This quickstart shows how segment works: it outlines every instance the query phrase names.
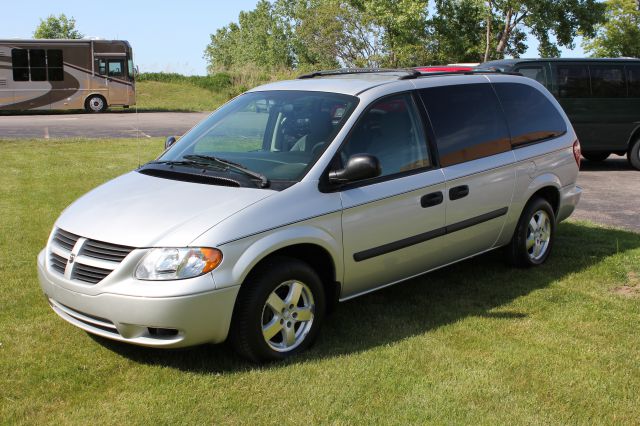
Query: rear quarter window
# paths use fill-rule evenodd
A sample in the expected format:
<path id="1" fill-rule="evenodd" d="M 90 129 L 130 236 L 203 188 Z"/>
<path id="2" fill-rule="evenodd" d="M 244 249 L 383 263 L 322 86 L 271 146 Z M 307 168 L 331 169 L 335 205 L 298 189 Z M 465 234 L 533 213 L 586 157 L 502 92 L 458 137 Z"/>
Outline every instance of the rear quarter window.
<path id="1" fill-rule="evenodd" d="M 567 131 L 566 123 L 556 108 L 542 92 L 528 85 L 515 83 L 495 83 L 494 87 L 503 107 L 511 135 L 511 144 L 515 146 L 531 143 L 559 136 Z"/>
<path id="2" fill-rule="evenodd" d="M 482 83 L 430 88 L 421 90 L 420 94 L 428 113 L 436 138 L 436 143 L 441 165 L 448 166 L 472 160 L 497 154 L 511 149 L 507 125 L 499 103 L 492 86 L 488 83 Z"/>
<path id="3" fill-rule="evenodd" d="M 624 67 L 616 65 L 592 65 L 589 67 L 591 79 L 592 93 L 594 97 L 609 98 L 626 96 L 626 87 L 624 75 Z"/>
<path id="4" fill-rule="evenodd" d="M 627 66 L 628 88 L 628 93 L 629 97 L 640 98 L 640 65 L 634 65 L 632 66 Z"/>

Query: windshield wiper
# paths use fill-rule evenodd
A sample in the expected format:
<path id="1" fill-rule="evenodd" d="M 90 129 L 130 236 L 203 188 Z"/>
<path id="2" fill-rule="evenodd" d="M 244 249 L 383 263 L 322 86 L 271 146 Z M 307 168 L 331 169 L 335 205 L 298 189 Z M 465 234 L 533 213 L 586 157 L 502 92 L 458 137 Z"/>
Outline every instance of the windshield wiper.
<path id="1" fill-rule="evenodd" d="M 150 161 L 144 165 L 151 164 L 163 164 L 171 166 L 177 165 L 180 166 L 209 166 L 212 164 L 201 161 L 192 160 L 186 159 L 188 160 L 160 160 Z"/>
<path id="2" fill-rule="evenodd" d="M 234 170 L 245 174 L 256 179 L 260 180 L 260 188 L 267 188 L 270 183 L 267 177 L 261 173 L 250 170 L 246 168 L 240 164 L 214 156 L 206 155 L 192 154 L 194 155 L 185 155 L 184 158 L 189 161 L 199 162 L 197 161 L 200 160 L 211 161 L 219 165 L 225 166 L 226 168 Z"/>

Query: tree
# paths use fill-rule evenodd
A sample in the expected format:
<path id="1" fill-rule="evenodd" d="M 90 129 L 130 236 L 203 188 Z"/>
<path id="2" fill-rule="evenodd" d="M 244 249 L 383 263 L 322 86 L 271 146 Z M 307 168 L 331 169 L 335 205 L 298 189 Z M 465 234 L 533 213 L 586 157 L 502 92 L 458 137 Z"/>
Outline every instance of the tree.
<path id="1" fill-rule="evenodd" d="M 46 20 L 40 19 L 40 23 L 37 27 L 32 36 L 37 39 L 80 39 L 85 36 L 75 29 L 76 22 L 73 17 L 69 18 L 64 14 L 60 14 L 57 18 L 54 14 L 47 16 Z"/>
<path id="2" fill-rule="evenodd" d="M 484 0 L 485 17 L 484 31 L 486 35 L 484 59 L 502 58 L 506 53 L 517 57 L 527 49 L 525 42 L 527 31 L 537 38 L 540 44 L 539 51 L 540 56 L 559 56 L 559 46 L 574 48 L 574 38 L 580 33 L 589 36 L 595 35 L 596 26 L 604 20 L 604 5 L 596 0 Z"/>
<path id="3" fill-rule="evenodd" d="M 432 52 L 434 62 L 443 64 L 455 62 L 477 62 L 482 60 L 485 43 L 486 12 L 482 1 L 474 0 L 460 0 L 456 1 L 446 0 L 435 0 L 435 7 L 436 12 L 429 22 L 429 26 L 432 32 L 428 49 Z"/>
<path id="4" fill-rule="evenodd" d="M 583 46 L 587 52 L 596 57 L 617 57 L 621 56 L 634 57 L 640 57 L 640 0 L 608 0 L 606 3 L 606 20 L 604 24 L 598 26 L 596 35 L 591 38 L 585 38 Z"/>
<path id="5" fill-rule="evenodd" d="M 287 24 L 276 14 L 273 6 L 266 0 L 260 0 L 254 10 L 247 12 L 240 12 L 238 23 L 232 23 L 211 35 L 211 43 L 206 47 L 204 57 L 210 61 L 210 71 L 221 70 L 253 64 L 268 69 L 283 67 L 290 68 L 293 64 L 291 42 L 288 35 Z"/>

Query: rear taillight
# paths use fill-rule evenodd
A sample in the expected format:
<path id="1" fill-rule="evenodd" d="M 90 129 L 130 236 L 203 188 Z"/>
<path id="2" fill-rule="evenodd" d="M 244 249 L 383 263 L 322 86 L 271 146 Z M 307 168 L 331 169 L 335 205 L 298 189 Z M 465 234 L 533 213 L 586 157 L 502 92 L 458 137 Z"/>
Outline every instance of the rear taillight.
<path id="1" fill-rule="evenodd" d="M 578 139 L 577 138 L 573 144 L 573 152 L 575 160 L 578 166 L 578 168 L 580 168 L 581 160 L 581 147 L 580 143 Z"/>

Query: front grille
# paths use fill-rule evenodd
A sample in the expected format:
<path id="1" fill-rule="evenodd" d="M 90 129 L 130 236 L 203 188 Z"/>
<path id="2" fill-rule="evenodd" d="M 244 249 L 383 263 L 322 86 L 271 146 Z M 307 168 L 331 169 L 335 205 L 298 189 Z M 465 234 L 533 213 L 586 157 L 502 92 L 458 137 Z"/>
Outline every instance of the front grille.
<path id="1" fill-rule="evenodd" d="M 115 325 L 109 320 L 95 316 L 75 310 L 52 299 L 48 299 L 52 308 L 60 315 L 64 318 L 72 322 L 76 321 L 85 326 L 98 329 L 119 336 L 120 335 Z"/>
<path id="2" fill-rule="evenodd" d="M 79 254 L 99 259 L 121 262 L 134 248 L 130 247 L 112 244 L 91 240 L 87 240 Z"/>
<path id="3" fill-rule="evenodd" d="M 90 283 L 94 284 L 99 282 L 107 276 L 112 272 L 112 270 L 95 267 L 78 263 L 73 270 L 71 278 Z"/>
<path id="4" fill-rule="evenodd" d="M 54 233 L 49 249 L 49 265 L 51 270 L 63 275 L 69 273 L 68 278 L 86 284 L 97 284 L 110 274 L 126 257 L 134 248 L 85 238 L 59 228 Z M 73 253 L 73 262 L 69 261 Z"/>

